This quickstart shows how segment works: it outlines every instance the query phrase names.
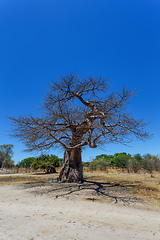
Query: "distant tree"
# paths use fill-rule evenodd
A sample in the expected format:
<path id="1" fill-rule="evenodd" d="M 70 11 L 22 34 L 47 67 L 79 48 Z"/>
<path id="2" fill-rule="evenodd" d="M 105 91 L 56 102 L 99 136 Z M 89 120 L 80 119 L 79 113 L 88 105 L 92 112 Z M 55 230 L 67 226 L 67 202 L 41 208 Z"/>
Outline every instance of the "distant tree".
<path id="1" fill-rule="evenodd" d="M 106 154 L 100 154 L 102 155 L 97 155 L 95 159 L 107 158 L 109 156 Z"/>
<path id="2" fill-rule="evenodd" d="M 95 170 L 100 169 L 100 167 L 99 163 L 97 159 L 95 159 L 90 163 L 89 168 L 89 170 L 93 171 L 97 171 Z"/>
<path id="3" fill-rule="evenodd" d="M 152 159 L 154 163 L 154 170 L 156 171 L 160 171 L 160 157 L 157 155 L 152 155 Z"/>
<path id="4" fill-rule="evenodd" d="M 61 167 L 63 163 L 63 158 L 59 158 L 59 163 Z"/>
<path id="5" fill-rule="evenodd" d="M 141 163 L 141 165 L 143 161 L 143 157 L 138 153 L 133 155 L 134 159 Z"/>
<path id="6" fill-rule="evenodd" d="M 93 161 L 93 162 L 96 161 L 97 163 L 98 168 L 101 170 L 105 170 L 109 167 L 113 166 L 113 164 L 114 156 L 112 155 L 103 154 L 96 156 L 96 157 Z"/>
<path id="7" fill-rule="evenodd" d="M 143 165 L 143 159 L 141 155 L 139 154 L 135 154 L 134 156 L 129 159 L 128 164 L 128 169 L 134 171 L 136 173 L 143 167 L 142 163 Z"/>
<path id="8" fill-rule="evenodd" d="M 131 155 L 124 152 L 122 153 L 115 153 L 114 156 L 114 160 L 113 158 L 114 164 L 114 166 L 118 168 L 127 168 L 128 166 L 128 162 L 131 157 Z"/>
<path id="9" fill-rule="evenodd" d="M 36 170 L 38 169 L 42 169 L 48 173 L 55 173 L 56 171 L 55 167 L 59 167 L 60 163 L 59 158 L 57 156 L 53 155 L 41 155 L 41 156 L 35 159 L 32 164 L 31 167 Z"/>
<path id="10" fill-rule="evenodd" d="M 6 158 L 3 164 L 3 167 L 6 168 L 11 168 L 15 166 L 15 162 L 11 159 L 10 158 Z"/>
<path id="11" fill-rule="evenodd" d="M 129 100 L 134 94 L 131 90 L 124 88 L 117 92 L 110 93 L 108 80 L 90 76 L 84 79 L 73 73 L 63 76 L 51 83 L 50 90 L 45 97 L 41 117 L 34 117 L 30 115 L 10 118 L 13 124 L 13 132 L 12 136 L 16 137 L 23 141 L 27 148 L 27 151 L 47 150 L 57 145 L 62 146 L 64 150 L 63 166 L 59 176 L 60 181 L 65 182 L 74 182 L 83 181 L 83 171 L 81 155 L 82 150 L 86 145 L 93 149 L 103 144 L 113 142 L 118 143 L 127 144 L 131 141 L 133 136 L 141 140 L 148 138 L 149 134 L 144 129 L 146 125 L 142 120 L 137 120 L 128 114 L 126 112 L 126 106 Z"/>
<path id="12" fill-rule="evenodd" d="M 30 168 L 32 164 L 36 159 L 35 157 L 29 157 L 24 159 L 19 162 L 19 167 L 28 168 Z"/>
<path id="13" fill-rule="evenodd" d="M 160 158 L 159 160 L 158 156 L 154 155 L 152 155 L 148 153 L 149 154 L 144 155 L 143 162 L 143 168 L 149 172 L 151 175 L 153 171 L 159 171 L 160 169 Z"/>
<path id="14" fill-rule="evenodd" d="M 82 162 L 84 168 L 85 167 L 89 167 L 91 162 Z"/>
<path id="15" fill-rule="evenodd" d="M 6 167 L 7 168 L 13 167 L 14 165 L 14 161 L 10 159 L 13 157 L 13 145 L 11 144 L 3 144 L 5 145 L 0 145 L 0 168 Z"/>
<path id="16" fill-rule="evenodd" d="M 6 153 L 0 150 L 0 168 L 2 168 L 5 160 L 6 158 Z"/>

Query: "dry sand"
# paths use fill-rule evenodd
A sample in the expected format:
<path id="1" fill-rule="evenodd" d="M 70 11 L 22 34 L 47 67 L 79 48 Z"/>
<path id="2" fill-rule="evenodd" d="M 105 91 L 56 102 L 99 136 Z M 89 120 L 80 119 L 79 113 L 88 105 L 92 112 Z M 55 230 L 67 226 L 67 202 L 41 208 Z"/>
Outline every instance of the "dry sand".
<path id="1" fill-rule="evenodd" d="M 160 212 L 147 209 L 142 203 L 137 202 L 134 204 L 125 203 L 125 201 L 116 203 L 115 198 L 111 202 L 105 198 L 101 202 L 99 196 L 95 197 L 87 186 L 84 191 L 78 191 L 83 185 L 76 186 L 76 190 L 72 190 L 71 185 L 68 185 L 51 183 L 47 186 L 43 185 L 37 186 L 33 184 L 29 184 L 1 186 L 0 189 L 0 240 L 52 240 L 50 239 L 59 240 L 108 240 L 129 240 L 133 239 L 148 240 L 160 240 Z"/>

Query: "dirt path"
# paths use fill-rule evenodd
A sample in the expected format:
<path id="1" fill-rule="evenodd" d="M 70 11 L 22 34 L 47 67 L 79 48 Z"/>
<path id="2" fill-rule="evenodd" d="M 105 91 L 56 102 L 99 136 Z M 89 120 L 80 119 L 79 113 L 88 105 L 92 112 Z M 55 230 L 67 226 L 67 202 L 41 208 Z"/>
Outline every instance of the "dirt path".
<path id="1" fill-rule="evenodd" d="M 88 198 L 82 191 L 79 195 L 73 194 L 61 196 L 61 194 L 57 195 L 56 191 L 51 191 L 51 185 L 45 193 L 46 186 L 31 186 L 23 187 L 27 185 L 9 185 L 9 186 L 0 186 L 0 240 L 51 240 L 49 239 L 60 240 L 64 239 L 71 240 L 104 240 L 108 239 L 117 240 L 139 239 L 148 240 L 152 239 L 156 240 L 160 240 L 160 213 L 154 211 L 143 209 L 139 209 L 136 207 L 120 204 L 110 203 L 98 201 L 93 198 Z"/>

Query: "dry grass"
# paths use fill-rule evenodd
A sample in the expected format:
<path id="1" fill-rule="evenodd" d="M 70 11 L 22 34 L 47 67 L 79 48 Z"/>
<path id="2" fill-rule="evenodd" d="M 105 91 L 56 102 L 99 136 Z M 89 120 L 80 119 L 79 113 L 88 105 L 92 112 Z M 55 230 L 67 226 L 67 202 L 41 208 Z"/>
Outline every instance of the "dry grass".
<path id="1" fill-rule="evenodd" d="M 151 177 L 149 174 L 135 174 L 117 173 L 108 173 L 108 174 L 100 172 L 85 172 L 84 174 L 85 180 L 95 182 L 103 184 L 102 185 L 106 183 L 121 187 L 128 192 L 137 198 L 144 200 L 149 202 L 149 204 L 159 208 L 160 210 L 160 176 Z M 38 185 L 39 184 L 44 183 L 50 180 L 56 180 L 58 176 L 58 173 L 54 174 L 34 173 L 26 173 L 24 174 L 16 174 L 8 175 L 0 174 L 0 186 L 8 185 L 11 184 L 34 183 Z"/>
<path id="2" fill-rule="evenodd" d="M 36 173 L 32 174 L 21 174 L 7 175 L 9 176 L 5 175 L 0 175 L 0 186 L 8 185 L 13 184 L 31 183 L 37 183 L 41 182 L 42 183 L 46 181 L 55 179 L 56 180 L 58 176 L 58 174 L 50 174 L 38 173 L 34 174 Z"/>
<path id="3" fill-rule="evenodd" d="M 159 176 L 151 177 L 150 175 L 138 174 L 120 174 L 116 173 L 112 174 L 96 173 L 85 173 L 85 176 L 87 180 L 96 181 L 103 183 L 108 183 L 119 186 L 123 187 L 138 198 L 149 201 L 151 205 L 152 204 L 160 208 L 160 178 Z"/>
<path id="4" fill-rule="evenodd" d="M 25 168 L 19 167 L 21 168 L 14 167 L 13 168 L 2 170 L 0 170 L 0 173 L 4 174 L 2 173 L 9 174 L 24 173 L 40 173 L 43 171 L 41 170 L 35 170 L 31 168 Z"/>

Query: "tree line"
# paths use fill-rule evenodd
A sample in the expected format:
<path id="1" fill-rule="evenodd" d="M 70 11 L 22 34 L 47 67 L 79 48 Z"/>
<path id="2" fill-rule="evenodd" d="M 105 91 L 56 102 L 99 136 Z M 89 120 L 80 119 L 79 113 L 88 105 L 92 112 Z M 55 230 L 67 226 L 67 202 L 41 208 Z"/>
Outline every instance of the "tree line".
<path id="1" fill-rule="evenodd" d="M 16 167 L 21 168 L 19 167 L 28 168 L 34 168 L 32 169 L 36 170 L 40 169 L 43 170 L 47 173 L 55 173 L 56 171 L 56 167 L 60 167 L 61 164 L 62 166 L 63 159 L 59 158 L 55 155 L 51 155 L 43 154 L 38 157 L 32 157 L 26 158 L 20 161 L 16 166 Z"/>
<path id="2" fill-rule="evenodd" d="M 104 171 L 108 168 L 126 169 L 128 173 L 132 172 L 136 173 L 143 169 L 151 174 L 152 174 L 153 171 L 160 171 L 160 157 L 157 155 L 147 154 L 143 155 L 143 156 L 138 153 L 132 156 L 131 154 L 123 152 L 124 153 L 116 153 L 113 155 L 109 155 L 105 154 L 97 155 L 92 161 L 88 162 L 83 162 L 83 168 L 93 171 L 99 170 Z M 44 154 L 36 158 L 32 157 L 26 158 L 19 162 L 16 166 L 26 168 L 41 169 L 48 173 L 53 172 L 51 173 L 56 172 L 56 168 L 61 166 L 63 162 L 63 159 L 51 154 L 52 155 L 44 155 Z"/>
<path id="3" fill-rule="evenodd" d="M 101 170 L 103 171 L 107 169 L 108 168 L 117 168 L 126 169 L 128 173 L 131 172 L 132 172 L 136 173 L 142 169 L 147 171 L 151 174 L 154 171 L 160 171 L 160 158 L 158 155 L 146 154 L 142 156 L 138 153 L 132 156 L 131 154 L 128 154 L 124 152 L 122 153 L 116 153 L 113 155 L 102 154 L 97 156 L 91 162 L 87 162 L 83 163 L 83 165 L 92 171 L 97 170 Z"/>
<path id="4" fill-rule="evenodd" d="M 160 156 L 156 155 L 148 154 L 150 153 L 143 155 L 143 156 L 138 153 L 132 156 L 131 154 L 123 152 L 124 153 L 116 153 L 113 155 L 109 155 L 105 154 L 97 155 L 92 161 L 88 162 L 83 162 L 83 167 L 86 168 L 91 171 L 98 170 L 104 171 L 108 168 L 117 168 L 126 169 L 128 173 L 132 172 L 136 173 L 142 169 L 148 171 L 151 175 L 153 171 L 160 171 Z M 47 173 L 52 173 L 56 172 L 56 168 L 62 166 L 63 160 L 62 158 L 58 158 L 58 156 L 51 154 L 52 155 L 43 154 L 38 157 L 29 157 L 22 160 L 18 163 L 15 165 L 14 161 L 12 160 L 13 154 L 13 145 L 11 144 L 8 144 L 4 145 L 0 145 L 0 168 L 10 168 L 15 167 L 20 168 L 32 168 L 35 170 L 39 169 L 43 170 Z"/>
<path id="5" fill-rule="evenodd" d="M 5 145 L 0 145 L 0 169 L 7 168 L 11 168 L 15 167 L 20 168 L 20 167 L 27 168 L 32 168 L 35 170 L 39 169 L 43 170 L 47 173 L 52 173 L 56 172 L 56 167 L 59 167 L 61 164 L 62 166 L 63 159 L 57 157 L 57 156 L 50 154 L 52 155 L 47 155 L 43 154 L 38 157 L 29 157 L 22 160 L 18 163 L 16 165 L 13 159 L 12 161 L 13 153 L 13 145 L 11 144 L 3 144 Z"/>

